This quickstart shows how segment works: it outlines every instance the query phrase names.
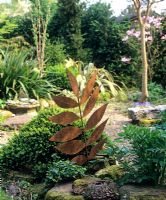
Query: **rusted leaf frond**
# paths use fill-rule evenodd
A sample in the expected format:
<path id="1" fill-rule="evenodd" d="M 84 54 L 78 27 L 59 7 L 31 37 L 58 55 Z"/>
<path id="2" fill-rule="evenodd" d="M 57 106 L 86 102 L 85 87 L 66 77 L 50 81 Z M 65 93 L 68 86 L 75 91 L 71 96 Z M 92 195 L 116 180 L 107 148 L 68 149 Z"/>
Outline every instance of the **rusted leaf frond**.
<path id="1" fill-rule="evenodd" d="M 78 103 L 76 101 L 69 97 L 61 96 L 55 96 L 53 99 L 58 106 L 62 108 L 74 108 L 78 106 Z"/>
<path id="2" fill-rule="evenodd" d="M 79 95 L 79 88 L 78 83 L 74 75 L 68 70 L 67 69 L 67 73 L 69 80 L 70 84 L 72 88 L 73 93 L 78 97 Z"/>
<path id="3" fill-rule="evenodd" d="M 101 140 L 97 145 L 92 148 L 88 157 L 88 160 L 90 160 L 94 158 L 101 149 L 102 149 L 105 142 L 105 140 Z"/>
<path id="4" fill-rule="evenodd" d="M 79 165 L 82 165 L 88 160 L 86 156 L 82 155 L 77 155 L 79 156 L 74 157 L 71 161 Z"/>
<path id="5" fill-rule="evenodd" d="M 71 126 L 67 126 L 69 127 L 66 127 L 57 132 L 54 136 L 53 136 L 48 140 L 55 142 L 66 142 L 74 139 L 80 135 L 82 134 L 82 132 L 80 128 Z"/>
<path id="6" fill-rule="evenodd" d="M 50 116 L 49 120 L 55 123 L 62 125 L 66 125 L 71 123 L 79 119 L 79 118 L 75 113 L 71 112 L 63 112 L 59 114 L 51 117 Z"/>
<path id="7" fill-rule="evenodd" d="M 94 107 L 96 103 L 99 93 L 100 90 L 99 87 L 96 87 L 94 91 L 86 105 L 84 110 L 83 115 L 84 117 L 90 113 Z"/>
<path id="8" fill-rule="evenodd" d="M 84 88 L 80 103 L 81 104 L 85 103 L 90 96 L 93 90 L 94 85 L 96 80 L 96 78 L 98 71 L 96 70 L 88 81 L 86 87 Z"/>
<path id="9" fill-rule="evenodd" d="M 79 153 L 79 152 L 85 148 L 85 143 L 80 140 L 74 140 L 61 144 L 57 145 L 55 148 L 65 154 L 72 155 Z"/>
<path id="10" fill-rule="evenodd" d="M 92 134 L 90 138 L 89 137 L 86 143 L 87 146 L 97 141 L 100 137 L 101 136 L 106 124 L 108 120 L 109 119 L 106 120 L 98 126 Z"/>
<path id="11" fill-rule="evenodd" d="M 85 129 L 86 131 L 91 129 L 99 123 L 99 122 L 102 118 L 105 112 L 106 108 L 108 104 L 106 104 L 102 106 L 95 111 L 89 119 L 86 125 Z"/>

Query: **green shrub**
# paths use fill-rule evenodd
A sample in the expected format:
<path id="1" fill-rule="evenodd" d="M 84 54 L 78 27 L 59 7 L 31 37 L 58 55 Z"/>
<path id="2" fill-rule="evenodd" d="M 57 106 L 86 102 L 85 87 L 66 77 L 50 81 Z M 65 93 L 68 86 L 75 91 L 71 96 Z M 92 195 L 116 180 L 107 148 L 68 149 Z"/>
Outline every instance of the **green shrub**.
<path id="1" fill-rule="evenodd" d="M 65 45 L 59 42 L 55 43 L 49 43 L 46 45 L 45 54 L 45 58 L 47 62 L 47 65 L 54 65 L 59 63 L 63 63 L 66 58 L 66 52 L 64 46 Z"/>
<path id="2" fill-rule="evenodd" d="M 131 144 L 131 148 L 129 144 L 129 147 L 125 146 L 124 150 L 124 155 L 126 155 L 126 159 L 122 158 L 127 162 L 123 161 L 123 165 L 127 168 L 127 172 L 124 178 L 126 182 L 133 182 L 140 183 L 147 182 L 155 184 L 163 184 L 166 177 L 166 131 L 156 130 L 150 130 L 149 128 L 141 127 L 130 125 L 125 128 L 123 132 L 119 134 L 122 140 L 123 144 L 125 139 L 126 140 Z"/>
<path id="3" fill-rule="evenodd" d="M 148 86 L 149 94 L 149 101 L 155 102 L 153 101 L 158 101 L 162 98 L 164 98 L 165 91 L 164 90 L 160 84 L 152 83 L 151 82 Z"/>
<path id="4" fill-rule="evenodd" d="M 54 85 L 62 90 L 66 89 L 69 90 L 70 90 L 70 87 L 66 72 L 66 70 L 63 64 L 57 64 L 59 65 L 51 66 L 47 67 L 46 72 L 46 76 L 47 80 L 52 82 L 53 85 L 54 83 Z"/>
<path id="5" fill-rule="evenodd" d="M 57 183 L 66 181 L 70 180 L 70 181 L 74 179 L 79 178 L 84 176 L 87 169 L 81 166 L 76 165 L 71 162 L 67 160 L 66 161 L 60 160 L 62 161 L 54 162 L 52 163 L 49 168 L 47 172 L 46 179 L 46 183 L 51 185 Z"/>
<path id="6" fill-rule="evenodd" d="M 54 148 L 53 148 L 55 144 L 49 141 L 49 139 L 56 131 L 60 130 L 62 126 L 55 124 L 54 124 L 48 120 L 48 117 L 53 115 L 54 114 L 58 114 L 61 110 L 57 108 L 50 108 L 39 113 L 37 117 L 35 117 L 32 121 L 27 124 L 20 130 L 19 134 L 14 136 L 9 142 L 6 146 L 3 147 L 1 151 L 0 162 L 6 167 L 15 169 L 22 166 L 30 165 L 34 165 L 34 164 L 39 162 L 46 163 L 51 159 L 51 155 L 56 152 Z"/>
<path id="7" fill-rule="evenodd" d="M 36 180 L 40 181 L 44 180 L 44 179 L 46 175 L 46 171 L 47 173 L 48 169 L 52 163 L 52 162 L 56 162 L 62 159 L 60 158 L 62 157 L 60 157 L 55 153 L 51 156 L 52 160 L 47 163 L 37 162 L 39 163 L 34 164 L 32 168 L 32 172 Z"/>

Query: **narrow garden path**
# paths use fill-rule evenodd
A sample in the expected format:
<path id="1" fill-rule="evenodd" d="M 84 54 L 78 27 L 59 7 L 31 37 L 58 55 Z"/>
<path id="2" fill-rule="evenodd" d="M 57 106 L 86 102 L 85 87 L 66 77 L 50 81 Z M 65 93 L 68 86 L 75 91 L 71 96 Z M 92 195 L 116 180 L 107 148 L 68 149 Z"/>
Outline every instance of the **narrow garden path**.
<path id="1" fill-rule="evenodd" d="M 104 116 L 104 119 L 109 118 L 108 122 L 105 128 L 105 131 L 111 138 L 113 141 L 116 137 L 117 138 L 119 132 L 121 132 L 123 128 L 123 126 L 128 124 L 132 122 L 131 121 L 128 117 L 127 108 L 128 110 L 129 105 L 124 103 L 118 102 L 119 103 L 115 102 L 117 103 L 110 103 L 108 106 Z"/>
<path id="2" fill-rule="evenodd" d="M 129 105 L 121 102 L 111 102 L 108 106 L 105 114 L 103 120 L 109 118 L 108 122 L 105 128 L 105 132 L 114 140 L 116 137 L 117 139 L 117 134 L 122 131 L 123 126 L 130 123 L 132 121 L 128 118 L 127 113 L 127 109 Z M 3 126 L 7 127 L 11 127 L 14 128 L 15 126 L 15 130 L 0 130 L 0 146 L 1 146 L 7 143 L 9 139 L 13 136 L 14 133 L 18 133 L 17 132 L 16 130 L 24 124 L 31 120 L 33 116 L 25 114 L 23 115 L 17 116 L 10 118 L 4 122 Z"/>

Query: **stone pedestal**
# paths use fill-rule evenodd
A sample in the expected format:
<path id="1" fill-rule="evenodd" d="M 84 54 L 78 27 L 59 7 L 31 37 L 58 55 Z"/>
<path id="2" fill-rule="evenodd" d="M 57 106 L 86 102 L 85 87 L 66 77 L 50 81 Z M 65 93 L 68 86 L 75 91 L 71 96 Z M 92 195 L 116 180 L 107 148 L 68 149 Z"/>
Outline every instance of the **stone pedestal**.
<path id="1" fill-rule="evenodd" d="M 160 105 L 156 106 L 151 106 L 145 107 L 141 107 L 137 106 L 139 107 L 128 108 L 128 115 L 130 119 L 132 119 L 133 122 L 138 122 L 142 119 L 158 119 L 158 115 L 163 111 L 166 111 L 166 105 Z"/>

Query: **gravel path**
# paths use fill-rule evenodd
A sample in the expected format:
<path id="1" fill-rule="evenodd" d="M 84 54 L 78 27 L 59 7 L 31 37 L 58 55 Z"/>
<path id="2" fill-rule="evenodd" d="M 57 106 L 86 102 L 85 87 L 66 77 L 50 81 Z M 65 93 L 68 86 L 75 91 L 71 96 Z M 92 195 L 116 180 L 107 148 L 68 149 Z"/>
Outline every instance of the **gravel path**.
<path id="1" fill-rule="evenodd" d="M 110 103 L 107 108 L 107 109 L 103 118 L 103 120 L 109 118 L 109 119 L 105 128 L 105 132 L 114 140 L 116 137 L 117 139 L 117 133 L 121 132 L 122 129 L 124 125 L 128 124 L 132 121 L 128 118 L 127 113 L 127 109 L 129 105 L 127 104 L 115 102 L 114 103 Z M 19 116 L 13 117 L 9 119 L 4 123 L 5 125 L 10 127 L 10 125 L 14 126 L 19 127 L 32 119 L 32 116 L 26 115 L 21 115 L 23 116 Z M 15 132 L 16 131 L 1 131 L 0 129 L 0 146 L 1 146 L 7 143 L 8 140 L 12 137 Z"/>

